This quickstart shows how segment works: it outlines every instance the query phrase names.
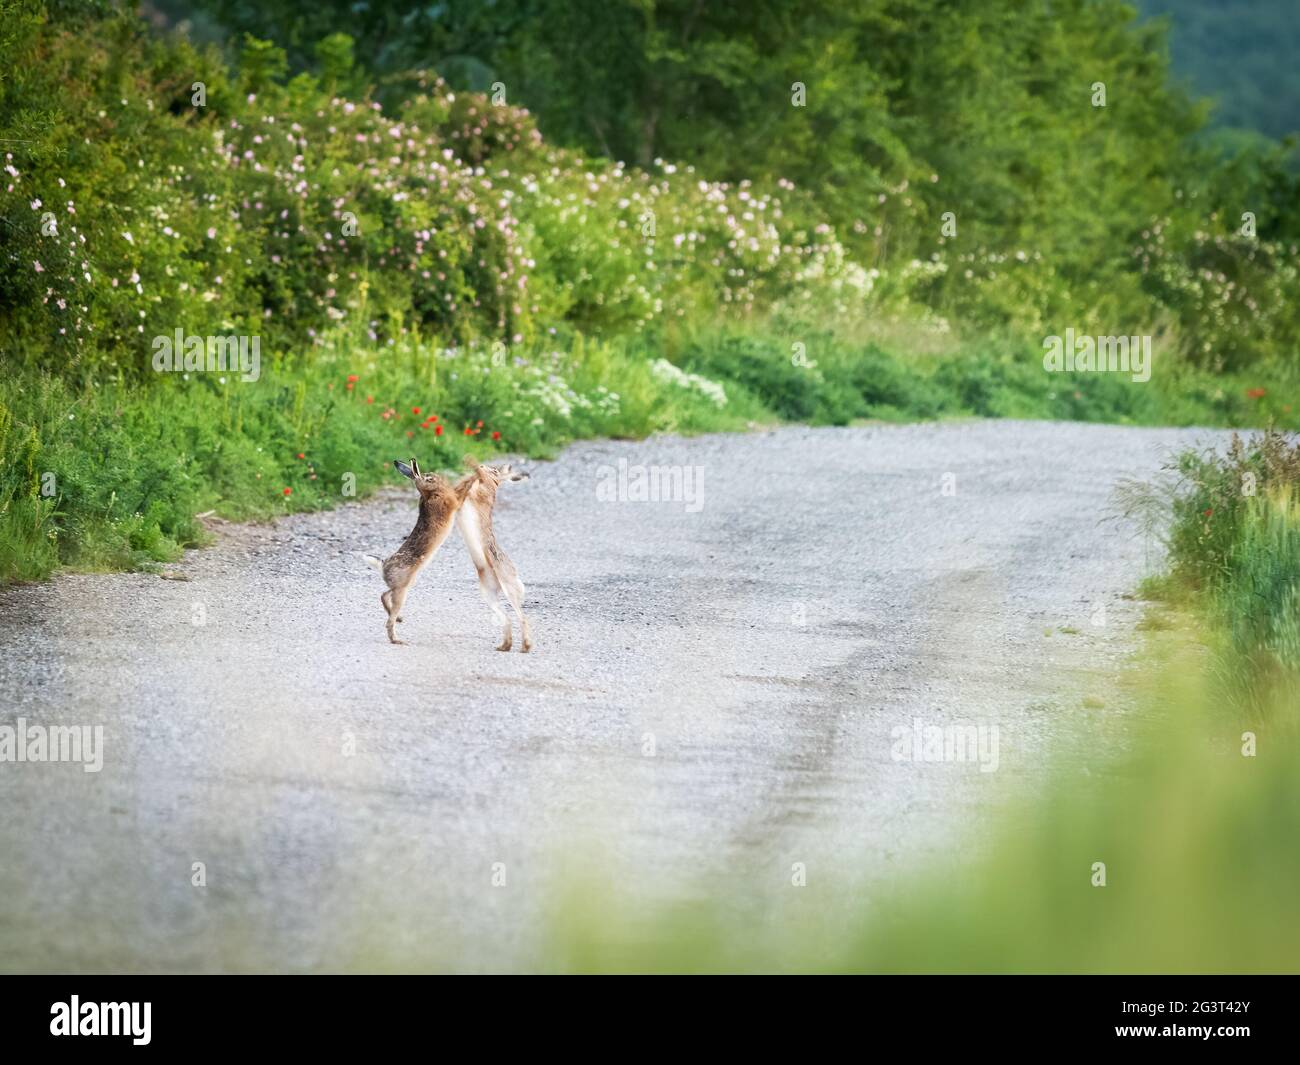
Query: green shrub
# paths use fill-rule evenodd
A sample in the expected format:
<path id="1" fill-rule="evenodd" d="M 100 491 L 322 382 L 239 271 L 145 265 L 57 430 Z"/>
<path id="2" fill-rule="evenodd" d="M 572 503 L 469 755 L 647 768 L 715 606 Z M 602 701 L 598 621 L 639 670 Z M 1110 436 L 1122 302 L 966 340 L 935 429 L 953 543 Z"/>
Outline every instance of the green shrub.
<path id="1" fill-rule="evenodd" d="M 1247 441 L 1235 436 L 1226 452 L 1190 451 L 1179 456 L 1174 467 L 1178 479 L 1168 487 L 1172 516 L 1168 545 L 1173 579 L 1196 593 L 1196 599 L 1222 637 L 1216 650 L 1215 666 L 1224 700 L 1253 709 L 1268 705 L 1300 705 L 1300 507 L 1300 442 L 1271 430 Z"/>

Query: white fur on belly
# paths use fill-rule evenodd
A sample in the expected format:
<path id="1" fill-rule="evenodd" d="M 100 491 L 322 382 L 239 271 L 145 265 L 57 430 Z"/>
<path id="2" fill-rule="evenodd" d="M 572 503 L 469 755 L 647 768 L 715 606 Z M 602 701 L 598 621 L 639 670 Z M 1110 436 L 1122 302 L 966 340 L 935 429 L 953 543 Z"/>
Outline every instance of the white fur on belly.
<path id="1" fill-rule="evenodd" d="M 481 570 L 486 568 L 486 558 L 479 515 L 472 505 L 461 506 L 457 513 L 457 523 L 467 547 L 471 558 L 476 567 Z"/>

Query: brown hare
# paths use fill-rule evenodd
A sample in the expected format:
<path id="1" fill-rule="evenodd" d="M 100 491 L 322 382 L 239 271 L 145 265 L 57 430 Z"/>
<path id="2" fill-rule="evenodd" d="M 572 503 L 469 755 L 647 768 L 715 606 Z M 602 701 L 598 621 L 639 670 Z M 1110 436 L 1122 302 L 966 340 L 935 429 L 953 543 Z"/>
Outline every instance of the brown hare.
<path id="1" fill-rule="evenodd" d="M 396 469 L 415 483 L 420 495 L 419 509 L 415 527 L 396 551 L 384 561 L 373 555 L 363 556 L 368 563 L 381 572 L 388 587 L 380 599 L 388 615 L 387 632 L 390 641 L 395 644 L 405 643 L 395 637 L 394 624 L 403 620 L 401 614 L 406 595 L 421 569 L 434 555 L 450 533 L 461 499 L 454 487 L 437 474 L 423 474 L 416 459 L 412 458 L 409 464 L 394 460 Z"/>
<path id="2" fill-rule="evenodd" d="M 529 479 L 527 473 L 514 470 L 509 464 L 500 466 L 480 465 L 457 482 L 454 491 L 460 502 L 455 519 L 477 572 L 482 596 L 502 625 L 502 642 L 496 649 L 509 652 L 512 647 L 512 626 L 509 616 L 500 605 L 498 596 L 503 593 L 520 620 L 522 634 L 521 652 L 529 652 L 533 644 L 529 622 L 523 611 L 524 587 L 511 560 L 500 547 L 493 532 L 492 515 L 498 487 L 507 481 L 518 482 Z"/>

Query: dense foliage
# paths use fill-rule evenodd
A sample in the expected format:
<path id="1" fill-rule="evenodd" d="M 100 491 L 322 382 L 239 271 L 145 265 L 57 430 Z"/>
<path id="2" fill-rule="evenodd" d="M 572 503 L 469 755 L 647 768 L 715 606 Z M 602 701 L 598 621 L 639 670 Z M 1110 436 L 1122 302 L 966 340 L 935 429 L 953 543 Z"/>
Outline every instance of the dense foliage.
<path id="1" fill-rule="evenodd" d="M 545 451 L 581 435 L 726 428 L 779 417 L 825 422 L 964 414 L 1294 425 L 1295 338 L 1300 327 L 1297 185 L 1280 146 L 1257 146 L 1228 159 L 1198 142 L 1199 111 L 1168 84 L 1161 34 L 1111 0 L 862 0 L 752 6 L 499 0 L 470 5 L 215 3 L 170 29 L 151 4 L 148 22 L 110 0 L 0 0 L 0 522 L 0 575 L 42 576 L 60 561 L 114 565 L 167 556 L 196 537 L 195 507 L 248 515 L 333 502 L 344 473 L 363 491 L 381 476 L 368 454 L 421 435 L 435 460 L 454 464 L 466 445 Z M 1158 356 L 1151 387 L 1109 375 L 1069 381 L 1042 372 L 1041 340 L 1067 331 L 1156 336 Z M 257 389 L 214 375 L 155 374 L 156 341 L 175 334 L 259 338 L 263 368 Z"/>
<path id="2" fill-rule="evenodd" d="M 1295 76 L 1296 59 L 1300 52 L 1300 20 L 1293 0 L 1134 0 L 1143 14 L 1169 17 L 1170 47 L 1175 75 L 1190 82 L 1198 93 L 1216 98 L 1213 121 L 1219 126 L 1254 131 L 1276 138 L 1300 132 L 1300 83 Z"/>
<path id="3" fill-rule="evenodd" d="M 1242 365 L 1282 348 L 1297 322 L 1284 308 L 1296 289 L 1297 183 L 1280 150 L 1260 138 L 1228 164 L 1193 137 L 1205 116 L 1170 85 L 1163 29 L 1116 0 L 817 0 L 813 3 L 701 4 L 688 0 L 609 4 L 599 0 L 506 0 L 470 5 L 356 4 L 335 0 L 311 7 L 213 0 L 206 6 L 225 24 L 289 43 L 300 64 L 311 64 L 308 43 L 342 23 L 357 37 L 359 54 L 380 74 L 428 59 L 457 87 L 499 92 L 537 112 L 549 138 L 648 169 L 656 159 L 688 160 L 709 177 L 791 182 L 815 195 L 818 221 L 834 226 L 853 259 L 869 270 L 923 264 L 917 286 L 927 305 L 973 327 L 1020 329 L 1040 336 L 1063 318 L 1115 333 L 1154 326 L 1173 314 L 1181 328 L 1174 341 L 1204 365 Z M 1254 232 L 1242 235 L 1246 211 L 1255 215 Z"/>

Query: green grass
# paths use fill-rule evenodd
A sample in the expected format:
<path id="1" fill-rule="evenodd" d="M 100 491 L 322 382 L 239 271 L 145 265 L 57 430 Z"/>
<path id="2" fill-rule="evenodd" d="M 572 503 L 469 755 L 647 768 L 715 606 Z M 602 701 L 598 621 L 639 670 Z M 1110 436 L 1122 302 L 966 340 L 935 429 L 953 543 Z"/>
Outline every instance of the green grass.
<path id="1" fill-rule="evenodd" d="M 262 519 L 293 511 L 325 508 L 393 479 L 391 459 L 414 452 L 430 467 L 457 469 L 467 451 L 483 458 L 504 451 L 545 458 L 573 439 L 734 430 L 784 420 L 823 424 L 977 416 L 1094 420 L 1138 424 L 1297 424 L 1297 413 L 1265 396 L 1257 400 L 1222 378 L 1204 379 L 1192 372 L 1139 385 L 1109 374 L 1083 379 L 1046 374 L 1036 354 L 990 341 L 912 357 L 880 344 L 771 320 L 751 328 L 711 326 L 657 338 L 642 335 L 605 342 L 571 332 L 525 348 L 463 348 L 453 353 L 415 342 L 377 348 L 340 338 L 313 359 L 264 364 L 258 382 L 164 375 L 144 387 L 110 379 L 79 385 L 35 370 L 19 370 L 0 381 L 0 581 L 43 579 L 62 566 L 85 570 L 130 570 L 172 560 L 206 535 L 196 515 L 212 510 L 229 519 Z M 725 404 L 710 397 L 709 381 L 723 385 Z M 683 372 L 664 372 L 664 358 Z"/>
<path id="2" fill-rule="evenodd" d="M 1176 361 L 1157 364 L 1150 382 L 1136 383 L 1123 373 L 1065 374 L 1045 372 L 1041 352 L 1012 339 L 958 340 L 937 352 L 913 356 L 917 339 L 901 335 L 887 346 L 873 339 L 850 339 L 805 323 L 768 320 L 757 330 L 711 329 L 681 343 L 675 357 L 686 366 L 721 380 L 740 384 L 771 411 L 787 420 L 839 425 L 855 419 L 910 420 L 959 415 L 1108 422 L 1122 424 L 1300 428 L 1300 406 L 1292 372 L 1281 365 L 1244 377 L 1203 373 Z"/>
<path id="3" fill-rule="evenodd" d="M 655 378 L 644 352 L 574 338 L 563 351 L 543 349 L 506 357 L 488 349 L 463 349 L 452 357 L 418 345 L 328 354 L 307 369 L 263 368 L 261 380 L 247 384 L 202 373 L 190 381 L 171 374 L 145 390 L 107 381 L 77 389 L 55 377 L 23 372 L 0 383 L 0 580 L 40 580 L 62 565 L 85 570 L 131 569 L 176 559 L 183 547 L 203 543 L 204 531 L 195 516 L 212 509 L 228 519 L 263 519 L 294 511 L 323 509 L 397 479 L 391 460 L 416 453 L 429 468 L 458 469 L 467 452 L 483 459 L 504 451 L 546 457 L 572 439 L 595 436 L 643 436 L 652 432 L 738 429 L 767 414 L 741 394 L 721 408 L 694 390 Z"/>

